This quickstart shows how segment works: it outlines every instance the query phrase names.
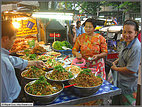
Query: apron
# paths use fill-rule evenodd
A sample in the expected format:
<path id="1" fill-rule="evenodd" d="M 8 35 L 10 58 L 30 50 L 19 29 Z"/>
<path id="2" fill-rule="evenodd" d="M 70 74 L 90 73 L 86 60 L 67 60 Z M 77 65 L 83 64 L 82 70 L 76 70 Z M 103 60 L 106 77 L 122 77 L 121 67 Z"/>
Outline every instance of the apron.
<path id="1" fill-rule="evenodd" d="M 93 74 L 94 72 L 95 76 L 98 76 L 106 80 L 105 66 L 105 63 L 103 58 L 100 59 L 96 61 L 92 61 L 86 60 L 86 65 L 85 65 L 89 70 L 90 68 Z"/>

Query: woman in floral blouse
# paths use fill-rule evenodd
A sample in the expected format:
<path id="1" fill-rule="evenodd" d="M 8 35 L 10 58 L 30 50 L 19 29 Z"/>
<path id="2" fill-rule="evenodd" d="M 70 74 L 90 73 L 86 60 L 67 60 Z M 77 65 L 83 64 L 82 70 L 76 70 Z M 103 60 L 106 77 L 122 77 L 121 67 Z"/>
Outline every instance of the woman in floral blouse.
<path id="1" fill-rule="evenodd" d="M 103 36 L 99 34 L 94 32 L 95 31 L 96 23 L 95 19 L 89 18 L 85 21 L 84 25 L 85 23 L 85 32 L 87 33 L 84 33 L 77 38 L 74 46 L 72 50 L 73 55 L 77 57 L 76 58 L 80 59 L 84 58 L 85 59 L 87 63 L 86 66 L 89 68 L 93 68 L 94 72 L 95 71 L 99 63 L 99 71 L 98 71 L 101 77 L 104 77 L 102 78 L 106 79 L 105 72 L 105 68 L 104 59 L 103 59 L 107 54 L 108 50 L 107 52 L 107 44 L 105 38 Z M 90 57 L 94 58 L 90 61 L 87 59 Z M 79 52 L 80 50 L 80 54 Z"/>

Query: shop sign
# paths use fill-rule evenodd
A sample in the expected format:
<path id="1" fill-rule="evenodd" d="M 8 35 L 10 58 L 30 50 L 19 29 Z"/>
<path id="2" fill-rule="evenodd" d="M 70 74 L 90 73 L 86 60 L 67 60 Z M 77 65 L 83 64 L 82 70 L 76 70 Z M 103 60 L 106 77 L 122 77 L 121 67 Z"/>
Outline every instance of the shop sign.
<path id="1" fill-rule="evenodd" d="M 61 35 L 59 33 L 55 33 L 55 37 L 60 37 Z M 54 37 L 54 33 L 50 33 L 49 35 L 50 37 Z"/>
<path id="2" fill-rule="evenodd" d="M 30 19 L 22 20 L 18 21 L 18 24 L 19 22 L 21 26 L 22 27 L 18 28 L 16 36 L 23 36 L 27 35 L 36 34 L 38 33 L 37 28 L 37 24 L 36 19 L 28 18 Z"/>

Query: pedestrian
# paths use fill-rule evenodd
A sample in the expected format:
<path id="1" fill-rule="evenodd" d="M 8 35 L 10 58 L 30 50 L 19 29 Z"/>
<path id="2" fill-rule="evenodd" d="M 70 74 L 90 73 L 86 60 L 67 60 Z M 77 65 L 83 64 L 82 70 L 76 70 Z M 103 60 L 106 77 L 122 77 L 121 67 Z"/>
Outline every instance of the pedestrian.
<path id="1" fill-rule="evenodd" d="M 85 33 L 84 27 L 82 26 L 81 25 L 81 21 L 77 21 L 76 24 L 76 33 L 77 37 L 82 34 Z"/>
<path id="2" fill-rule="evenodd" d="M 138 39 L 137 37 L 139 29 L 138 23 L 136 21 L 132 20 L 127 20 L 124 22 L 122 34 L 124 40 L 124 44 L 121 51 L 119 55 L 119 58 L 113 62 L 113 67 L 112 65 L 111 69 L 117 72 L 117 77 L 116 84 L 114 84 L 122 90 L 122 91 L 121 95 L 115 96 L 113 97 L 112 104 L 115 105 L 136 105 L 136 99 L 137 89 L 138 73 L 140 61 L 141 53 L 141 44 Z"/>
<path id="3" fill-rule="evenodd" d="M 17 79 L 15 71 L 15 68 L 17 68 L 21 70 L 23 70 L 28 66 L 36 66 L 41 68 L 41 67 L 45 66 L 48 67 L 41 61 L 30 61 L 24 60 L 18 57 L 12 56 L 9 55 L 9 51 L 12 47 L 15 39 L 16 39 L 16 31 L 12 23 L 12 21 L 10 21 L 4 20 L 6 21 L 1 21 L 2 30 L 1 45 L 1 75 L 2 83 L 1 87 L 2 91 L 2 103 L 11 103 L 15 100 L 17 100 L 21 101 L 21 97 L 20 94 L 21 88 Z"/>

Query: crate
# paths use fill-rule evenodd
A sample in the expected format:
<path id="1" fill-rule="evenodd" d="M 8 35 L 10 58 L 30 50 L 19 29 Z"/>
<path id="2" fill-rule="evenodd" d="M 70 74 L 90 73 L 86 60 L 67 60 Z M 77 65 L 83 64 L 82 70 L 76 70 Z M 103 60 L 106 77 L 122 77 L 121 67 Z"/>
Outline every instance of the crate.
<path id="1" fill-rule="evenodd" d="M 119 53 L 111 53 L 107 55 L 107 59 L 114 59 L 118 58 Z"/>

